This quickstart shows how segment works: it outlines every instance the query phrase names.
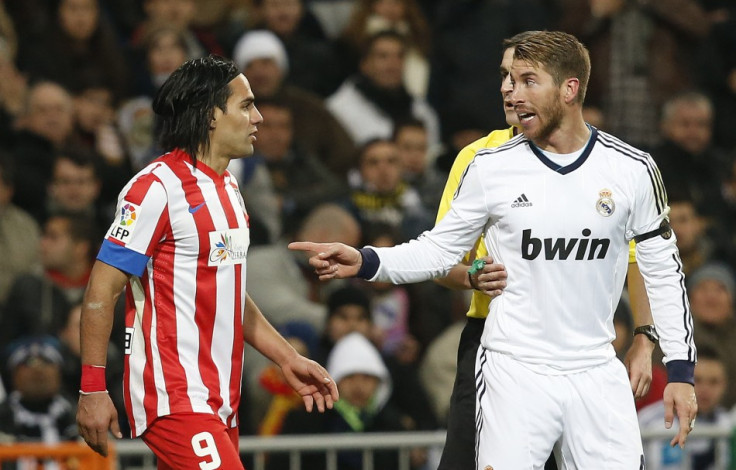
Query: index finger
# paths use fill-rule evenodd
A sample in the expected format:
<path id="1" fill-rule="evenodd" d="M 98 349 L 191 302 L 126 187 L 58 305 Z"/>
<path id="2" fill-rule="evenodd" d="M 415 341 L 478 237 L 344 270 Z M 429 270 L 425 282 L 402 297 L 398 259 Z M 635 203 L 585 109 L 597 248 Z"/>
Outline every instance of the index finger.
<path id="1" fill-rule="evenodd" d="M 318 253 L 324 250 L 326 244 L 304 241 L 300 242 L 293 242 L 289 243 L 288 248 L 292 250 L 305 251 L 312 252 L 316 252 Z"/>

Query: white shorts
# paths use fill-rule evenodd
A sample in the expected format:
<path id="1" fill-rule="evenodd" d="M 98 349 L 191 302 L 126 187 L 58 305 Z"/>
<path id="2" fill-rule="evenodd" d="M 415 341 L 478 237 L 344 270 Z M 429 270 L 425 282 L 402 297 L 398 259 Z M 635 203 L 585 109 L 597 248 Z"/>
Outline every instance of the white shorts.
<path id="1" fill-rule="evenodd" d="M 476 470 L 541 470 L 553 449 L 559 467 L 563 469 L 630 470 L 643 469 L 643 450 L 632 391 L 624 365 L 615 358 L 604 364 L 582 372 L 563 375 L 544 375 L 534 372 L 509 356 L 487 350 L 481 346 L 478 351 L 476 366 L 476 398 Z"/>

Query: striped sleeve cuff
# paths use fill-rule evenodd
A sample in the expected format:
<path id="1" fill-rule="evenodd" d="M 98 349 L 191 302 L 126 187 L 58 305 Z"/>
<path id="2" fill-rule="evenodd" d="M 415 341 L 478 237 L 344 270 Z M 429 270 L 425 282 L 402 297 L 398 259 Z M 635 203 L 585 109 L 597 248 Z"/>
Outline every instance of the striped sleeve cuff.
<path id="1" fill-rule="evenodd" d="M 366 247 L 359 250 L 362 258 L 362 264 L 356 276 L 356 277 L 367 280 L 373 279 L 380 265 L 380 260 L 376 252 L 372 248 Z"/>
<path id="2" fill-rule="evenodd" d="M 694 385 L 694 369 L 696 363 L 684 360 L 673 360 L 666 363 L 666 365 L 668 376 L 668 383 L 679 382 Z"/>
<path id="3" fill-rule="evenodd" d="M 108 240 L 104 240 L 97 256 L 97 259 L 126 273 L 136 276 L 141 276 L 145 270 L 149 257 L 125 247 L 112 242 Z"/>

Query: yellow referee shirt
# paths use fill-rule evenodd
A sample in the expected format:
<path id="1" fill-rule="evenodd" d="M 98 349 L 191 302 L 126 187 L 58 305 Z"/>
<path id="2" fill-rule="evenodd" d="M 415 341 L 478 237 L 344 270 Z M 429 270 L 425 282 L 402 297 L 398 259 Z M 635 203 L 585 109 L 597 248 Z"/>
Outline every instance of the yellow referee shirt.
<path id="1" fill-rule="evenodd" d="M 514 127 L 506 129 L 493 131 L 486 136 L 473 142 L 462 149 L 456 158 L 450 171 L 441 199 L 436 219 L 436 223 L 440 221 L 448 211 L 463 174 L 465 170 L 480 149 L 497 147 L 514 137 Z M 470 307 L 466 316 L 476 318 L 484 318 L 488 315 L 491 298 L 480 291 L 474 290 L 472 296 Z M 483 235 L 476 242 L 474 252 L 467 253 L 464 260 L 468 262 L 489 255 L 483 242 Z M 635 263 L 635 247 L 633 239 L 630 244 L 629 257 L 629 263 Z"/>

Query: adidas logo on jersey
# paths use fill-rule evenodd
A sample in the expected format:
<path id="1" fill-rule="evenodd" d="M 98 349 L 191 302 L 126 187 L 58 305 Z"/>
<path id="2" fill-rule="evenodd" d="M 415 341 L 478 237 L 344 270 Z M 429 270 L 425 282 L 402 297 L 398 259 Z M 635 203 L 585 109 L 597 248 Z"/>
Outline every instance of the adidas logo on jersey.
<path id="1" fill-rule="evenodd" d="M 529 207 L 533 205 L 527 198 L 525 194 L 522 193 L 520 197 L 513 201 L 511 205 L 512 208 L 523 207 Z"/>

